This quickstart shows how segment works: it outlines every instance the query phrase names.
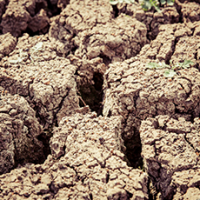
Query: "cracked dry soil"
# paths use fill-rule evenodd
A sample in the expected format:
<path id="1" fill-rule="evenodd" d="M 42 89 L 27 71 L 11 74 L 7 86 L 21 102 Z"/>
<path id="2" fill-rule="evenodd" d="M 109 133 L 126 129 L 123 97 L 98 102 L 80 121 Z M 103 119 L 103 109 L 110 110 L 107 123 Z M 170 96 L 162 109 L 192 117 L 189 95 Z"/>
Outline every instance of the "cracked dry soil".
<path id="1" fill-rule="evenodd" d="M 61 200 L 65 199 L 102 200 L 196 200 L 200 199 L 200 90 L 200 1 L 192 1 L 176 0 L 174 6 L 163 6 L 160 13 L 153 11 L 144 12 L 138 4 L 120 4 L 112 7 L 107 0 L 0 0 L 0 200 Z M 164 69 L 156 70 L 146 69 L 146 64 L 150 62 L 164 62 L 168 64 L 170 59 L 174 63 L 190 60 L 194 63 L 190 68 L 177 70 L 174 78 L 167 78 L 163 76 Z"/>

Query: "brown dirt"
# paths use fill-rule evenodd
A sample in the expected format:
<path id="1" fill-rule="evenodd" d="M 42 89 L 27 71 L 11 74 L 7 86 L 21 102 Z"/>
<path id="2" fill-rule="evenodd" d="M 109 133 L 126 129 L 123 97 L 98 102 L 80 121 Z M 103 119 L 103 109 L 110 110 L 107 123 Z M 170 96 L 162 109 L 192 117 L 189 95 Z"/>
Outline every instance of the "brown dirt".
<path id="1" fill-rule="evenodd" d="M 160 13 L 152 11 L 144 12 L 138 4 L 119 4 L 113 7 L 109 4 L 109 0 L 19 0 L 0 0 L 0 186 L 0 199 L 53 199 L 57 200 L 66 199 L 107 199 L 111 200 L 116 199 L 126 200 L 131 199 L 167 199 L 181 200 L 192 199 L 197 200 L 200 195 L 199 169 L 200 139 L 199 131 L 200 103 L 200 5 L 198 1 L 190 2 L 176 0 L 174 6 L 166 6 L 162 8 Z M 194 64 L 188 68 L 176 70 L 176 75 L 172 78 L 166 78 L 163 74 L 166 69 L 147 69 L 145 65 L 151 62 L 164 62 L 169 64 L 170 59 L 173 64 L 187 60 L 191 60 Z"/>

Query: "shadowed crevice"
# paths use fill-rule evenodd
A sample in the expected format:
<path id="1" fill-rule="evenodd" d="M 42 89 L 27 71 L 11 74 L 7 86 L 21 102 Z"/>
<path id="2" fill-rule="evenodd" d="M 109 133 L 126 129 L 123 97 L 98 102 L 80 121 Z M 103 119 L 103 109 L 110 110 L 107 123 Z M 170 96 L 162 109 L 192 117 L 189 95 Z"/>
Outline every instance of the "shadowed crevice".
<path id="1" fill-rule="evenodd" d="M 103 93 L 102 89 L 103 81 L 103 77 L 101 73 L 95 72 L 93 75 L 93 80 L 94 84 L 93 85 L 89 84 L 87 84 L 79 86 L 78 91 L 80 92 L 78 92 L 81 98 L 80 97 L 79 103 L 80 107 L 85 107 L 83 106 L 89 105 L 89 106 L 91 110 L 96 112 L 98 116 L 101 115 L 102 115 L 102 105 Z"/>

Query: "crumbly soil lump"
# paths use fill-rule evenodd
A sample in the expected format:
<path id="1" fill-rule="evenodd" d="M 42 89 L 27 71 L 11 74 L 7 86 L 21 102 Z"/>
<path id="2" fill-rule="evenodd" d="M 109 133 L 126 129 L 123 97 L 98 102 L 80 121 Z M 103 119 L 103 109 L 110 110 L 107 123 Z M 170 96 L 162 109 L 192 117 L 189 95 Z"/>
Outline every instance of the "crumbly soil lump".
<path id="1" fill-rule="evenodd" d="M 117 4 L 118 14 L 119 15 L 122 13 L 124 13 L 129 16 L 131 16 L 141 22 L 146 25 L 148 31 L 147 35 L 148 39 L 152 40 L 156 38 L 156 37 L 159 32 L 159 27 L 163 24 L 169 24 L 178 23 L 179 21 L 179 17 L 180 17 L 177 9 L 175 8 L 177 7 L 168 7 L 162 8 L 162 12 L 145 12 L 138 3 L 130 4 L 122 3 L 124 4 Z"/>
<path id="2" fill-rule="evenodd" d="M 47 7 L 47 1 L 45 0 L 39 1 L 41 0 L 21 0 L 23 1 L 10 0 L 8 4 L 5 12 L 2 16 L 1 25 L 3 34 L 10 32 L 13 36 L 18 37 L 29 28 L 30 29 L 34 32 L 35 32 L 43 30 L 47 27 L 49 23 L 49 19 L 46 12 L 44 8 Z M 41 9 L 39 11 L 38 13 L 38 8 L 43 8 Z"/>
<path id="3" fill-rule="evenodd" d="M 122 60 L 138 54 L 142 46 L 148 42 L 146 35 L 147 33 L 146 26 L 137 20 L 133 18 L 128 17 L 123 14 L 117 18 L 113 20 L 112 17 L 112 7 L 108 5 L 101 2 L 103 5 L 99 10 L 99 1 L 96 1 L 97 5 L 86 4 L 84 9 L 81 7 L 83 3 L 82 1 L 77 1 L 75 7 L 73 3 L 66 6 L 66 8 L 62 11 L 60 15 L 55 18 L 51 25 L 49 33 L 49 37 L 57 46 L 57 51 L 62 55 L 67 55 L 72 51 L 77 57 L 82 58 L 90 59 L 98 57 L 106 57 L 109 61 Z"/>
<path id="4" fill-rule="evenodd" d="M 143 47 L 138 55 L 122 62 L 114 62 L 110 64 L 108 69 L 104 75 L 104 80 L 103 91 L 104 89 L 103 112 L 103 116 L 113 116 L 118 115 L 123 116 L 123 136 L 122 136 L 131 152 L 136 152 L 140 155 L 141 146 L 139 146 L 140 140 L 139 128 L 142 120 L 146 119 L 148 117 L 154 117 L 158 115 L 168 115 L 177 119 L 177 118 L 181 116 L 188 120 L 192 120 L 200 115 L 200 110 L 199 97 L 200 93 L 199 86 L 200 81 L 199 78 L 199 62 L 196 58 L 199 50 L 197 41 L 199 41 L 199 36 L 191 34 L 194 32 L 187 25 L 177 24 L 170 24 L 160 26 L 160 31 L 156 39 Z M 146 68 L 146 65 L 151 62 L 169 62 L 171 59 L 173 64 L 187 60 L 193 61 L 193 66 L 188 69 L 180 69 L 176 71 L 177 74 L 172 78 L 164 78 L 164 71 L 167 69 L 154 69 L 154 70 Z M 137 157 L 131 153 L 130 158 L 134 164 Z"/>
<path id="5" fill-rule="evenodd" d="M 14 37 L 9 33 L 1 35 L 0 36 L 0 59 L 1 59 L 5 56 L 6 56 L 14 50 L 17 42 L 17 39 Z"/>
<path id="6" fill-rule="evenodd" d="M 0 174 L 8 172 L 19 163 L 36 162 L 40 162 L 40 160 L 44 160 L 43 143 L 36 138 L 42 133 L 42 127 L 35 116 L 35 112 L 30 106 L 24 97 L 17 95 L 19 94 L 13 95 L 9 94 L 7 90 L 4 90 L 4 88 L 0 87 L 0 148 Z"/>
<path id="7" fill-rule="evenodd" d="M 177 75 L 172 79 L 165 78 L 163 75 L 164 70 L 155 70 L 147 69 L 145 65 L 152 60 L 146 60 L 146 64 L 137 57 L 120 63 L 111 64 L 110 67 L 105 74 L 106 78 L 105 85 L 104 108 L 103 113 L 105 116 L 110 115 L 122 115 L 126 124 L 126 128 L 127 136 L 133 125 L 137 128 L 137 123 L 134 125 L 134 121 L 142 120 L 147 117 L 151 117 L 162 114 L 168 114 L 168 115 L 176 118 L 182 116 L 188 119 L 191 119 L 198 116 L 200 112 L 199 97 L 200 93 L 199 86 L 200 81 L 199 79 L 200 75 L 199 70 L 193 67 L 189 69 L 181 69 Z M 133 123 L 128 124 L 129 121 Z"/>
<path id="8" fill-rule="evenodd" d="M 86 111 L 81 108 L 76 114 L 69 117 L 64 117 L 61 121 L 58 127 L 54 129 L 54 135 L 51 140 L 50 144 L 52 153 L 42 165 L 27 165 L 18 169 L 12 170 L 9 174 L 1 175 L 0 180 L 1 190 L 0 197 L 6 199 L 20 199 L 54 199 L 58 200 L 66 198 L 71 199 L 97 199 L 101 200 L 124 199 L 148 199 L 147 190 L 147 174 L 138 169 L 133 169 L 127 166 L 124 160 L 124 155 L 120 151 L 123 144 L 119 134 L 121 129 L 121 122 L 120 117 L 114 117 L 110 118 L 102 117 L 97 117 L 95 113 L 88 112 L 87 114 L 81 114 Z"/>
<path id="9" fill-rule="evenodd" d="M 161 193 L 162 199 L 186 199 L 191 195 L 193 195 L 189 197 L 198 197 L 199 193 L 199 190 L 196 190 L 199 185 L 200 172 L 199 161 L 199 154 L 200 150 L 199 146 L 200 140 L 200 118 L 195 118 L 193 123 L 187 121 L 183 118 L 180 117 L 178 120 L 173 119 L 166 115 L 160 115 L 154 118 L 148 118 L 142 122 L 140 129 L 140 133 L 142 145 L 142 155 L 144 159 L 146 169 L 148 173 L 151 177 L 156 187 Z"/>
<path id="10" fill-rule="evenodd" d="M 185 24 L 169 24 L 160 26 L 159 30 L 159 34 L 157 36 L 155 40 L 151 41 L 151 43 L 144 46 L 140 52 L 140 57 L 141 55 L 143 59 L 149 58 L 149 59 L 162 61 L 169 62 L 170 58 L 172 60 L 174 64 L 179 62 L 183 62 L 185 60 L 190 60 L 194 62 L 199 64 L 199 42 L 198 42 L 200 39 L 199 35 L 200 30 L 199 29 L 200 24 L 199 22 L 195 22 L 192 24 L 189 23 Z"/>
<path id="11" fill-rule="evenodd" d="M 46 129 L 56 121 L 59 120 L 66 115 L 75 112 L 75 109 L 79 107 L 78 102 L 78 98 L 76 92 L 76 84 L 74 76 L 77 66 L 71 65 L 68 59 L 60 57 L 56 57 L 56 52 L 51 47 L 51 43 L 44 37 L 29 37 L 26 33 L 18 43 L 14 51 L 7 58 L 3 58 L 1 62 L 3 67 L 0 68 L 1 71 L 0 76 L 0 85 L 11 94 L 18 94 L 25 97 L 30 104 L 32 108 L 36 110 L 40 122 Z"/>
<path id="12" fill-rule="evenodd" d="M 109 68 L 104 75 L 104 104 L 103 115 L 107 116 L 120 115 L 124 117 L 124 121 L 126 121 L 126 131 L 129 135 L 128 130 L 131 130 L 134 123 L 137 128 L 138 125 L 136 121 L 145 119 L 148 117 L 153 117 L 157 115 L 166 114 L 176 118 L 183 116 L 188 120 L 199 116 L 200 112 L 199 97 L 200 93 L 199 86 L 200 81 L 199 78 L 200 75 L 198 66 L 198 61 L 195 60 L 199 50 L 198 45 L 195 41 L 199 41 L 199 36 L 195 35 L 193 36 L 190 28 L 186 25 L 173 24 L 171 25 L 162 25 L 160 28 L 160 32 L 155 40 L 151 41 L 151 43 L 144 46 L 140 52 L 140 54 L 123 62 L 117 62 L 109 64 Z M 181 69 L 177 71 L 177 75 L 172 78 L 165 78 L 163 74 L 166 69 L 156 69 L 154 70 L 146 68 L 146 64 L 153 62 L 159 63 L 165 61 L 167 62 L 171 59 L 174 64 L 186 60 L 190 60 L 194 62 L 193 66 L 188 69 Z M 133 124 L 127 124 L 130 120 Z M 191 48 L 189 52 L 187 48 Z"/>

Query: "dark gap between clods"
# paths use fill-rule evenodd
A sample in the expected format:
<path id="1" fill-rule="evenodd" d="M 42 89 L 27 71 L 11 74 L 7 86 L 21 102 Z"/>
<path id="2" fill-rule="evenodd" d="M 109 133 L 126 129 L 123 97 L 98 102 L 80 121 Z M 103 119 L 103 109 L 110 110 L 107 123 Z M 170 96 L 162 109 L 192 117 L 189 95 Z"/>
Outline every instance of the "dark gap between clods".
<path id="1" fill-rule="evenodd" d="M 143 171 L 143 160 L 141 156 L 142 147 L 141 142 L 140 135 L 138 130 L 135 130 L 135 134 L 129 139 L 124 139 L 124 144 L 126 148 L 126 151 L 124 153 L 126 156 L 127 160 L 127 164 L 132 167 L 135 168 L 142 169 Z"/>
<path id="2" fill-rule="evenodd" d="M 111 63 L 111 59 L 107 56 L 101 53 L 99 56 L 99 57 L 103 59 L 103 63 L 106 65 L 109 65 Z"/>
<path id="3" fill-rule="evenodd" d="M 48 7 L 47 10 L 47 14 L 49 15 L 50 12 L 51 14 L 52 15 L 48 17 L 50 17 L 58 15 L 61 13 L 61 9 L 57 7 L 57 4 L 52 4 L 50 0 L 47 0 Z M 48 12 L 49 10 L 49 13 Z"/>
<path id="4" fill-rule="evenodd" d="M 117 5 L 112 5 L 113 9 L 114 18 L 117 18 L 119 15 L 119 8 L 118 10 Z"/>
<path id="5" fill-rule="evenodd" d="M 12 168 L 16 168 L 16 167 L 25 165 L 27 163 L 40 164 L 44 163 L 44 162 L 47 158 L 47 156 L 51 153 L 50 148 L 49 141 L 53 134 L 53 126 L 43 131 L 37 138 L 37 139 L 43 143 L 43 148 L 38 148 L 37 146 L 33 147 L 32 152 L 27 152 L 27 155 L 26 152 L 21 152 L 20 155 L 17 151 L 15 154 L 15 166 Z M 30 155 L 34 155 L 35 154 L 39 156 L 35 159 Z"/>
<path id="6" fill-rule="evenodd" d="M 102 105 L 103 93 L 102 89 L 103 81 L 103 76 L 101 73 L 95 72 L 93 75 L 93 79 L 94 83 L 93 85 L 89 84 L 80 85 L 78 89 L 80 97 L 79 102 L 79 106 L 81 107 L 85 107 L 83 106 L 87 105 L 90 107 L 91 111 L 95 111 L 97 114 L 97 116 L 102 115 L 102 110 L 103 106 Z"/>

